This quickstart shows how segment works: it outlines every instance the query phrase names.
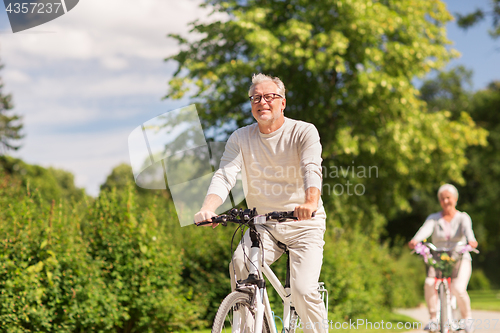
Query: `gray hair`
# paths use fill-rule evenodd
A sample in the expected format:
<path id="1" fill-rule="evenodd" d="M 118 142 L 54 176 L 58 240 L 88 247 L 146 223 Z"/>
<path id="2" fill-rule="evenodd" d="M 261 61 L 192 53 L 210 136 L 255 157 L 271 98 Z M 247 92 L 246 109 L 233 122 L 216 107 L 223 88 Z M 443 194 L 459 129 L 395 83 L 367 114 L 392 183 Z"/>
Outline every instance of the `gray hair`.
<path id="1" fill-rule="evenodd" d="M 458 191 L 456 187 L 450 184 L 443 184 L 439 189 L 437 195 L 438 195 L 438 199 L 440 199 L 440 195 L 445 191 L 447 191 L 451 193 L 457 200 L 459 196 Z"/>
<path id="2" fill-rule="evenodd" d="M 282 81 L 277 77 L 271 77 L 271 76 L 260 73 L 258 74 L 254 74 L 252 77 L 252 84 L 249 89 L 248 94 L 250 97 L 253 93 L 253 91 L 256 85 L 263 82 L 270 81 L 276 84 L 276 85 L 278 89 L 277 93 L 281 95 L 283 97 L 285 97 L 285 87 Z"/>

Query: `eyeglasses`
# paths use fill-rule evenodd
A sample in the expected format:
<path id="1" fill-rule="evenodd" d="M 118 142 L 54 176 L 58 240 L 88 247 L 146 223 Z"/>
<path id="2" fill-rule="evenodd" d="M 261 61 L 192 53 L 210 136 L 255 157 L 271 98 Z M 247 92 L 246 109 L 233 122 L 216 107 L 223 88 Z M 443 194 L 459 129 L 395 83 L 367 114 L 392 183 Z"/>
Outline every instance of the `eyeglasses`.
<path id="1" fill-rule="evenodd" d="M 265 101 L 269 103 L 273 101 L 274 99 L 279 98 L 284 98 L 280 95 L 275 93 L 267 93 L 269 94 L 261 95 L 254 95 L 249 97 L 250 100 L 252 104 L 256 104 L 260 102 L 261 102 L 262 97 L 263 97 Z"/>

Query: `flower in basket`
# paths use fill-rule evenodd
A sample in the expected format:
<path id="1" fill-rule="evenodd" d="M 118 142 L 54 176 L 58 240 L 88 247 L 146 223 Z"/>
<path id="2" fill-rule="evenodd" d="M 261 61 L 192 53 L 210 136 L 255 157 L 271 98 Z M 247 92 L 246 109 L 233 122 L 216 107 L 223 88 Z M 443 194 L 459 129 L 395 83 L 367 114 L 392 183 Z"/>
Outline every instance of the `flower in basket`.
<path id="1" fill-rule="evenodd" d="M 443 253 L 440 258 L 441 258 L 442 261 L 450 261 L 451 259 L 447 253 Z"/>
<path id="2" fill-rule="evenodd" d="M 445 277 L 449 277 L 452 275 L 453 269 L 456 263 L 456 260 L 448 255 L 447 253 L 443 253 L 437 258 L 440 260 L 435 260 L 429 261 L 429 265 L 433 266 L 437 271 L 441 271 L 444 278 Z"/>

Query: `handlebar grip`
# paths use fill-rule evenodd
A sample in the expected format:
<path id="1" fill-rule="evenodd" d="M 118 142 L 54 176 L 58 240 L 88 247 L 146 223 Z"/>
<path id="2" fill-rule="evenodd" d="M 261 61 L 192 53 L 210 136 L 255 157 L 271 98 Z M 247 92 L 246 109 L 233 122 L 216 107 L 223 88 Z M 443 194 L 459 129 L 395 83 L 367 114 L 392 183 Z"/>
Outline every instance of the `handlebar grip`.
<path id="1" fill-rule="evenodd" d="M 204 222 L 194 223 L 196 226 L 200 226 L 212 224 L 212 222 L 208 221 L 202 221 Z"/>

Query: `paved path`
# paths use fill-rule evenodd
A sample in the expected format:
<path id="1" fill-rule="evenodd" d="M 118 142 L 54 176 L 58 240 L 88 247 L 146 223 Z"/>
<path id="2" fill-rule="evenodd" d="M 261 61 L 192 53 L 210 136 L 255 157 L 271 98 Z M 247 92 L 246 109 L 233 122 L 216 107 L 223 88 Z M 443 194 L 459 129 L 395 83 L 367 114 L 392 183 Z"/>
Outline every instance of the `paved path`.
<path id="1" fill-rule="evenodd" d="M 475 321 L 476 327 L 475 333 L 500 333 L 500 312 L 488 311 L 476 310 L 472 310 L 472 316 Z M 429 315 L 427 309 L 425 305 L 418 308 L 408 309 L 399 309 L 395 311 L 398 313 L 403 314 L 416 319 L 417 321 L 422 322 L 423 327 L 428 323 L 429 319 Z M 422 333 L 427 331 L 419 330 L 415 330 L 411 333 Z M 489 321 L 489 329 L 487 324 Z"/>

